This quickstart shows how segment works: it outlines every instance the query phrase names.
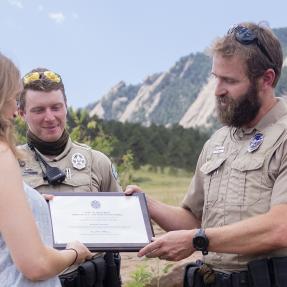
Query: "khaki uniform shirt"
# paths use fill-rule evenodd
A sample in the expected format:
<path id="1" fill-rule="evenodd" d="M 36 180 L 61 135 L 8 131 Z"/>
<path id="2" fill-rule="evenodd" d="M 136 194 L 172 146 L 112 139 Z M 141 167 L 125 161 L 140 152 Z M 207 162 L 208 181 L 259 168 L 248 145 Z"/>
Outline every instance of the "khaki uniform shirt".
<path id="1" fill-rule="evenodd" d="M 122 190 L 118 182 L 118 175 L 110 160 L 107 156 L 100 152 L 92 149 L 86 145 L 72 142 L 70 138 L 64 150 L 60 155 L 50 159 L 39 153 L 45 161 L 51 166 L 57 166 L 58 168 L 66 173 L 66 178 L 61 184 L 55 185 L 49 185 L 47 181 L 43 179 L 43 173 L 39 161 L 36 161 L 35 152 L 30 149 L 27 144 L 17 147 L 24 152 L 24 159 L 21 163 L 22 175 L 25 182 L 32 187 L 36 189 L 41 193 L 48 193 L 53 191 L 60 192 L 117 192 Z M 73 164 L 73 159 L 75 154 L 80 154 L 79 160 L 79 164 Z M 68 273 L 74 270 L 78 265 L 73 265 L 64 271 L 63 273 Z M 96 253 L 95 257 L 100 255 L 103 253 Z"/>
<path id="2" fill-rule="evenodd" d="M 183 207 L 192 212 L 202 223 L 202 228 L 217 227 L 227 225 L 258 215 L 266 213 L 275 205 L 287 202 L 287 105 L 283 99 L 278 99 L 277 103 L 261 120 L 253 129 L 239 129 L 224 127 L 216 132 L 205 145 L 199 158 L 193 179 L 183 202 Z M 228 271 L 237 271 L 246 270 L 247 262 L 265 257 L 280 256 L 287 256 L 287 249 L 283 249 L 264 254 L 251 256 L 210 252 L 204 257 L 204 261 L 216 270 Z M 254 140 L 254 135 L 259 133 L 263 134 L 263 140 L 260 145 L 260 140 Z M 251 141 L 255 144 L 255 149 L 250 151 Z"/>
<path id="3" fill-rule="evenodd" d="M 47 193 L 52 191 L 63 192 L 113 192 L 122 191 L 118 181 L 118 176 L 109 158 L 102 153 L 82 144 L 74 143 L 69 139 L 64 151 L 59 155 L 52 159 L 41 155 L 44 160 L 51 166 L 56 166 L 66 173 L 66 178 L 61 184 L 53 186 L 49 185 L 47 181 L 43 179 L 43 173 L 39 161 L 36 160 L 35 156 L 35 152 L 30 149 L 27 144 L 18 147 L 22 150 L 25 151 L 24 160 L 21 164 L 23 178 L 26 183 L 36 189 L 41 193 Z M 77 166 L 73 161 L 73 155 L 80 154 L 80 160 L 85 159 Z"/>

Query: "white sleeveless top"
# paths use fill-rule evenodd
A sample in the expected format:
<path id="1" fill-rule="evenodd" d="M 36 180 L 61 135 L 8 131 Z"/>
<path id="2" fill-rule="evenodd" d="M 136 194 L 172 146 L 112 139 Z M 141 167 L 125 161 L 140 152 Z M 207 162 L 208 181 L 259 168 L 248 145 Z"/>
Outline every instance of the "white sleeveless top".
<path id="1" fill-rule="evenodd" d="M 24 276 L 16 267 L 10 255 L 10 253 L 2 236 L 0 232 L 0 286 L 3 287 L 61 287 L 60 281 L 56 276 L 45 281 L 41 281 L 33 282 L 26 278 Z M 28 201 L 32 210 L 37 226 L 43 242 L 47 245 L 52 246 L 52 231 L 50 218 L 47 204 L 42 196 L 34 189 L 30 187 L 24 183 L 24 189 Z M 21 221 L 20 217 L 18 221 Z M 25 247 L 23 245 L 23 250 Z"/>

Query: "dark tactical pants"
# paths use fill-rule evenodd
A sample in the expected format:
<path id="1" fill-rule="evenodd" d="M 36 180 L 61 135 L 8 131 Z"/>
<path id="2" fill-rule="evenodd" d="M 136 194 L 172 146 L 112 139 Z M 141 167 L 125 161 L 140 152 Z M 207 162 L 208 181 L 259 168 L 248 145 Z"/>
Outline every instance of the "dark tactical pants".
<path id="1" fill-rule="evenodd" d="M 81 264 L 75 271 L 65 274 L 59 276 L 61 283 L 63 287 L 121 287 L 120 270 L 120 261 L 121 259 L 118 253 L 107 252 L 104 257 L 100 256 L 87 261 Z"/>
<path id="2" fill-rule="evenodd" d="M 234 272 L 229 274 L 221 272 L 217 272 L 207 268 L 200 262 L 186 266 L 184 281 L 184 287 L 255 287 L 287 287 L 287 257 L 275 257 L 277 258 L 264 259 L 252 261 L 248 264 L 248 271 Z"/>

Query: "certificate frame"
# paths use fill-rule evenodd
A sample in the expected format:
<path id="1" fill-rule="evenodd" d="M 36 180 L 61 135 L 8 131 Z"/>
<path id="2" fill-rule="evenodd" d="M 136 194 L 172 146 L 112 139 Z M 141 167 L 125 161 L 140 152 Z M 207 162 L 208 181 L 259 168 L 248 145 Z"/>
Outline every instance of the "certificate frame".
<path id="1" fill-rule="evenodd" d="M 113 251 L 118 252 L 122 251 L 129 252 L 134 252 L 138 251 L 152 241 L 152 237 L 154 236 L 154 232 L 150 218 L 148 210 L 147 205 L 145 194 L 140 192 L 136 192 L 131 195 L 126 195 L 122 192 L 50 192 L 46 194 L 51 194 L 55 197 L 63 197 L 63 199 L 68 196 L 77 197 L 78 201 L 82 198 L 91 197 L 91 199 L 106 197 L 105 199 L 108 200 L 111 198 L 111 200 L 125 200 L 119 198 L 124 196 L 128 200 L 129 197 L 137 197 L 139 204 L 140 208 L 137 208 L 138 216 L 143 219 L 139 221 L 143 224 L 142 229 L 145 229 L 145 238 L 146 242 L 131 242 L 115 242 L 117 243 L 109 242 L 84 242 L 78 239 L 74 238 L 71 240 L 79 240 L 84 244 L 92 251 Z M 48 201 L 49 210 L 51 218 L 52 227 L 53 247 L 57 249 L 65 249 L 67 242 L 58 242 L 55 238 L 55 222 L 59 220 L 59 216 L 55 215 L 55 208 L 52 203 L 53 199 L 52 198 L 52 202 Z M 70 210 L 73 211 L 73 205 Z"/>

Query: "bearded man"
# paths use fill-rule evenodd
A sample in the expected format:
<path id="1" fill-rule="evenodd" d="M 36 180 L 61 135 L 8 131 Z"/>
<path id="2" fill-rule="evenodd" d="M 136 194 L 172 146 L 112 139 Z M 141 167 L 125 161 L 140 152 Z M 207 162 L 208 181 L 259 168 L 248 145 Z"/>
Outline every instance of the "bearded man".
<path id="1" fill-rule="evenodd" d="M 276 98 L 274 90 L 280 76 L 283 59 L 280 42 L 269 28 L 251 23 L 242 23 L 232 28 L 226 35 L 215 42 L 212 48 L 213 59 L 212 74 L 216 81 L 215 95 L 219 120 L 226 126 L 214 133 L 204 146 L 198 161 L 192 181 L 181 207 L 170 206 L 148 198 L 148 207 L 152 218 L 164 229 L 169 232 L 157 238 L 139 252 L 139 256 L 156 257 L 168 260 L 180 260 L 187 257 L 197 250 L 203 253 L 202 261 L 187 267 L 185 275 L 185 286 L 287 286 L 287 220 L 287 194 L 285 185 L 287 181 L 287 107 L 284 99 Z M 141 189 L 131 184 L 125 191 L 128 195 Z"/>

